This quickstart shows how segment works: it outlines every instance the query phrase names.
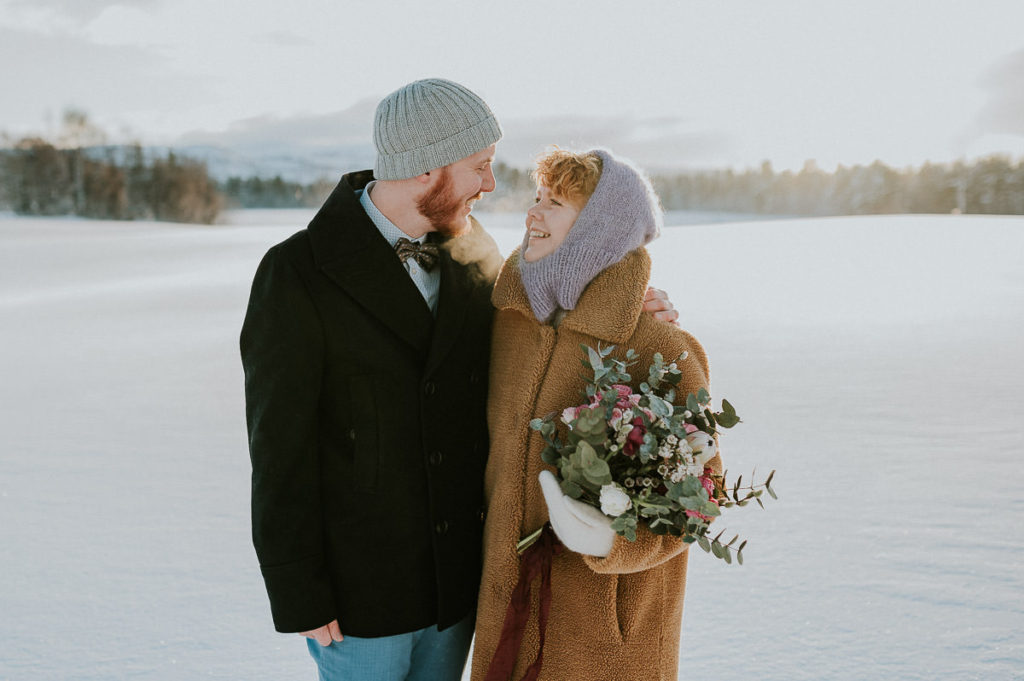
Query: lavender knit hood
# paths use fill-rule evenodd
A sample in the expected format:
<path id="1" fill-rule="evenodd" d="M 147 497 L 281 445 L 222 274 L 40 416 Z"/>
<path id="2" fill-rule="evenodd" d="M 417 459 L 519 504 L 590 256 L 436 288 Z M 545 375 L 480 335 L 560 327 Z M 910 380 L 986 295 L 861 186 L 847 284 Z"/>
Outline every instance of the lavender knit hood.
<path id="1" fill-rule="evenodd" d="M 520 257 L 519 266 L 522 281 L 535 316 L 540 322 L 547 322 L 558 308 L 569 310 L 574 309 L 584 289 L 601 271 L 620 261 L 631 251 L 651 241 L 659 235 L 662 221 L 662 214 L 657 197 L 647 179 L 627 161 L 617 158 L 606 150 L 596 149 L 589 152 L 597 155 L 602 161 L 601 175 L 593 193 L 581 211 L 565 239 L 553 253 L 535 262 L 527 262 Z M 520 248 L 520 255 L 525 251 L 529 238 L 528 232 Z"/>

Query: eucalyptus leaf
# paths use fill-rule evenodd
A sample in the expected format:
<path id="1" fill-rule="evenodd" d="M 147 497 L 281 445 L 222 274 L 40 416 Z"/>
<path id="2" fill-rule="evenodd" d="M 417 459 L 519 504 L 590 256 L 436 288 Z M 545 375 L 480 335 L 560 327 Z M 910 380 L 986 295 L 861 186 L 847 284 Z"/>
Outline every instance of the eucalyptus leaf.
<path id="1" fill-rule="evenodd" d="M 710 517 L 716 517 L 721 515 L 721 510 L 713 501 L 706 501 L 700 508 L 699 512 L 704 515 Z"/>
<path id="2" fill-rule="evenodd" d="M 627 513 L 619 516 L 612 520 L 610 527 L 629 541 L 636 541 L 636 532 L 637 522 L 636 518 Z"/>
<path id="3" fill-rule="evenodd" d="M 583 468 L 588 468 L 599 460 L 593 447 L 585 440 L 578 442 L 577 448 L 579 466 Z"/>
<path id="4" fill-rule="evenodd" d="M 672 413 L 672 405 L 658 397 L 653 397 L 650 401 L 650 408 L 655 415 L 659 417 L 669 417 Z"/>
<path id="5" fill-rule="evenodd" d="M 574 499 L 579 499 L 583 494 L 583 489 L 577 484 L 569 480 L 561 480 L 560 486 L 563 493 Z"/>
<path id="6" fill-rule="evenodd" d="M 715 428 L 717 423 L 715 415 L 710 409 L 706 408 L 704 410 L 704 415 L 712 429 Z"/>

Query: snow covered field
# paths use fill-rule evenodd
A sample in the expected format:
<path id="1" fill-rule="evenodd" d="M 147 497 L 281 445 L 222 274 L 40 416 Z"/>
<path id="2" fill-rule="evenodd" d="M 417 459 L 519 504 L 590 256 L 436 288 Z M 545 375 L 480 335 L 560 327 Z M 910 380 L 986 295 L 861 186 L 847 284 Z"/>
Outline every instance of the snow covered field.
<path id="1" fill-rule="evenodd" d="M 680 679 L 755 677 L 767 681 L 894 679 L 1024 679 L 1024 429 L 1024 218 L 903 216 L 767 221 L 674 227 L 652 246 L 655 285 L 668 289 L 686 327 L 702 340 L 712 359 L 712 392 L 733 402 L 746 422 L 722 439 L 727 466 L 736 473 L 775 468 L 780 500 L 722 523 L 749 537 L 745 566 L 727 566 L 698 551 L 691 557 Z M 75 679 L 312 679 L 314 670 L 299 636 L 275 634 L 249 536 L 247 455 L 237 337 L 254 268 L 267 247 L 301 227 L 307 213 L 255 212 L 232 216 L 245 224 L 210 226 L 0 218 L 0 681 Z M 507 253 L 520 239 L 520 216 L 481 216 Z"/>

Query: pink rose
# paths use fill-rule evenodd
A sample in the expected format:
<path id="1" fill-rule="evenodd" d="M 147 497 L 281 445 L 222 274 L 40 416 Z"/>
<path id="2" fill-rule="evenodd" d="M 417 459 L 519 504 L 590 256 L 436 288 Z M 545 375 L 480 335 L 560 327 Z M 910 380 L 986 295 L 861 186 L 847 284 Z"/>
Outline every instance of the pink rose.
<path id="1" fill-rule="evenodd" d="M 616 406 L 623 410 L 636 406 L 639 402 L 641 396 L 633 394 L 632 389 L 628 386 L 619 384 L 615 384 L 611 387 L 616 390 L 617 397 Z M 596 404 L 600 402 L 603 397 L 602 392 L 597 392 L 591 399 L 591 404 Z"/>
<path id="2" fill-rule="evenodd" d="M 705 467 L 705 475 L 700 476 L 700 482 L 709 495 L 710 501 L 717 506 L 719 502 L 715 499 L 714 494 L 715 489 L 713 479 L 710 477 L 711 469 Z M 696 511 L 686 510 L 685 513 L 688 517 L 698 517 L 706 521 L 710 521 L 711 517 L 707 516 Z"/>
<path id="3" fill-rule="evenodd" d="M 617 431 L 621 424 L 623 412 L 621 408 L 615 407 L 617 408 L 613 408 L 612 416 L 609 422 L 609 425 L 612 429 Z"/>
<path id="4" fill-rule="evenodd" d="M 579 405 L 581 406 L 569 407 L 563 410 L 561 420 L 567 425 L 569 425 L 573 419 L 577 418 L 583 409 L 587 408 L 587 405 Z"/>

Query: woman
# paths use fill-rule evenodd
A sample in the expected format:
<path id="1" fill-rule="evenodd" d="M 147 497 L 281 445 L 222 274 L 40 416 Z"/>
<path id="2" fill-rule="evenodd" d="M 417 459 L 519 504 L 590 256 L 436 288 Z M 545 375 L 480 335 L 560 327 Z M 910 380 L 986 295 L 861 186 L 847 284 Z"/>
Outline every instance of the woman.
<path id="1" fill-rule="evenodd" d="M 708 385 L 706 353 L 692 335 L 640 313 L 650 274 L 650 258 L 643 246 L 659 234 L 660 210 L 650 185 L 636 169 L 602 149 L 580 154 L 557 150 L 540 159 L 535 175 L 538 183 L 537 203 L 527 214 L 524 243 L 503 265 L 491 299 L 495 306 L 488 413 L 492 445 L 484 483 L 488 508 L 484 533 L 484 568 L 478 607 L 472 679 L 630 680 L 675 680 L 688 547 L 677 537 L 655 535 L 641 527 L 632 543 L 610 530 L 610 518 L 563 495 L 542 457 L 543 439 L 527 425 L 532 418 L 582 402 L 581 345 L 616 345 L 616 357 L 633 347 L 639 354 L 639 367 L 647 368 L 656 351 L 671 359 L 687 352 L 677 399 Z M 550 536 L 541 558 L 527 566 L 517 553 L 517 542 L 550 521 L 561 545 Z M 530 579 L 548 563 L 551 581 Z M 718 455 L 707 464 L 721 472 Z M 528 593 L 530 580 L 541 586 Z M 538 592 L 550 591 L 550 599 L 542 599 Z"/>

